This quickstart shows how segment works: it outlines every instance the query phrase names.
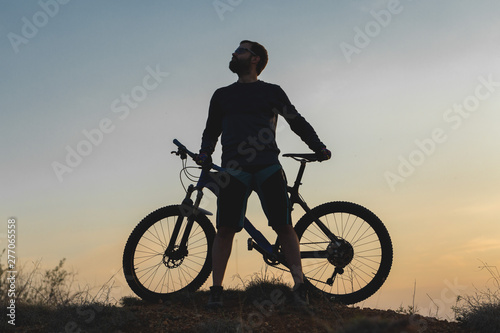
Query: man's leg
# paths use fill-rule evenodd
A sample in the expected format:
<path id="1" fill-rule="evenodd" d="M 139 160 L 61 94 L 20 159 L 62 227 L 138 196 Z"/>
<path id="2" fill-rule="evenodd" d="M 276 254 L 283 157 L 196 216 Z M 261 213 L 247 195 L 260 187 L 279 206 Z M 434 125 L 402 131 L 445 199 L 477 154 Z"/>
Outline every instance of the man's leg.
<path id="1" fill-rule="evenodd" d="M 294 281 L 293 294 L 293 305 L 301 307 L 307 307 L 309 303 L 309 300 L 307 288 L 304 282 L 300 253 L 300 247 L 297 235 L 291 225 L 287 225 L 274 228 L 278 235 L 279 242 L 288 264 Z"/>
<path id="2" fill-rule="evenodd" d="M 213 285 L 210 289 L 210 297 L 207 306 L 210 308 L 217 308 L 223 305 L 222 296 L 223 289 L 222 285 L 227 265 L 231 252 L 234 235 L 243 228 L 243 217 L 245 213 L 247 200 L 250 193 L 249 180 L 249 174 L 232 174 L 232 170 L 228 169 L 228 174 L 224 174 L 230 182 L 225 183 L 220 189 L 217 201 L 217 233 L 214 240 L 212 252 L 212 273 Z"/>
<path id="3" fill-rule="evenodd" d="M 214 240 L 212 252 L 212 267 L 213 271 L 212 275 L 213 281 L 213 286 L 222 286 L 223 279 L 232 248 L 232 244 L 235 233 L 234 229 L 227 227 L 220 227 L 218 230 Z"/>
<path id="4" fill-rule="evenodd" d="M 300 250 L 299 241 L 295 231 L 291 225 L 284 225 L 274 228 L 278 235 L 279 241 L 286 259 L 290 267 L 292 277 L 296 286 L 304 282 L 303 278 L 303 274 L 300 254 Z"/>
<path id="5" fill-rule="evenodd" d="M 230 253 L 231 255 L 232 244 L 235 232 L 231 227 L 219 227 L 213 243 L 212 256 L 212 271 L 213 285 L 210 289 L 210 296 L 207 305 L 208 309 L 213 309 L 220 308 L 223 304 L 222 294 L 223 290 L 222 284 Z"/>
<path id="6" fill-rule="evenodd" d="M 256 186 L 263 209 L 268 219 L 270 224 L 278 235 L 280 245 L 290 267 L 291 272 L 295 285 L 298 286 L 304 282 L 300 254 L 299 241 L 295 231 L 291 225 L 290 204 L 287 192 L 287 184 L 285 175 L 280 165 L 273 165 L 260 171 L 256 175 Z"/>
<path id="7" fill-rule="evenodd" d="M 231 253 L 233 240 L 235 233 L 242 229 L 243 225 L 243 217 L 246 210 L 247 199 L 250 194 L 250 187 L 244 183 L 250 181 L 244 178 L 241 180 L 232 176 L 227 175 L 229 182 L 221 186 L 217 202 L 217 233 L 215 237 L 212 252 L 213 286 L 221 286 L 224 276 L 227 264 Z M 246 175 L 242 173 L 242 177 Z"/>

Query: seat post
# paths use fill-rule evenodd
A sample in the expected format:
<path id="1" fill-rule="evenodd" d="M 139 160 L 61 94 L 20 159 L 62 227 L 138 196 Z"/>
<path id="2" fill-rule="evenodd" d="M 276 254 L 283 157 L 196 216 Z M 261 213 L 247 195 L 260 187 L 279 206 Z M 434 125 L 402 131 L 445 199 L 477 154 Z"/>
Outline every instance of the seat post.
<path id="1" fill-rule="evenodd" d="M 294 183 L 293 188 L 292 188 L 294 193 L 298 193 L 298 189 L 301 184 L 301 180 L 303 176 L 305 169 L 307 161 L 303 160 L 300 160 L 300 165 L 298 173 Z"/>

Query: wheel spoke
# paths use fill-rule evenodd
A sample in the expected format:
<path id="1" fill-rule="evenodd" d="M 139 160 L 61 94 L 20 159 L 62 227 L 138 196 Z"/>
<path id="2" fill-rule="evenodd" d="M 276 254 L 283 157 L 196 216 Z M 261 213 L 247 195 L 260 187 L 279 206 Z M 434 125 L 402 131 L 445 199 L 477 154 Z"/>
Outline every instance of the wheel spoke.
<path id="1" fill-rule="evenodd" d="M 305 252 L 302 261 L 304 275 L 312 285 L 323 292 L 347 304 L 356 303 L 368 297 L 378 290 L 389 273 L 392 262 L 392 245 L 387 231 L 380 220 L 372 213 L 359 205 L 342 202 L 335 202 L 319 206 L 301 220 L 296 227 L 300 242 L 301 251 Z M 322 230 L 315 224 L 318 219 L 334 234 L 340 239 L 340 246 L 336 243 L 332 243 Z M 326 280 L 333 277 L 333 284 L 329 285 Z M 379 274 L 386 277 L 376 279 Z M 335 265 L 340 265 L 340 272 Z M 314 256 L 315 252 L 322 255 Z"/>
<path id="2" fill-rule="evenodd" d="M 214 231 L 210 222 L 203 216 L 196 218 L 187 241 L 187 254 L 180 251 L 184 250 L 179 248 L 181 239 L 186 229 L 187 219 L 178 219 L 180 212 L 177 206 L 169 206 L 152 213 L 141 222 L 133 232 L 128 241 L 124 253 L 124 271 L 128 282 L 133 291 L 141 297 L 149 299 L 160 299 L 171 293 L 199 288 L 208 277 L 211 271 L 209 255 L 214 235 Z M 175 225 L 178 221 L 182 221 L 177 241 L 170 253 L 164 253 L 170 241 Z"/>

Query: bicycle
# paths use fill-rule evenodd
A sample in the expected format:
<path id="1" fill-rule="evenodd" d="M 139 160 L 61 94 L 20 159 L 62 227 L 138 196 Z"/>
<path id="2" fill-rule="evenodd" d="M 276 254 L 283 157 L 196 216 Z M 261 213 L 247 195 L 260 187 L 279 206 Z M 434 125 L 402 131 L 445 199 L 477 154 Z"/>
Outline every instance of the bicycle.
<path id="1" fill-rule="evenodd" d="M 390 235 L 382 222 L 374 213 L 355 203 L 337 201 L 325 203 L 310 209 L 298 192 L 307 163 L 317 161 L 316 154 L 283 154 L 301 163 L 293 186 L 288 186 L 289 197 L 292 205 L 298 204 L 305 212 L 294 227 L 300 242 L 304 279 L 311 291 L 317 291 L 340 303 L 353 304 L 365 300 L 379 290 L 388 276 L 392 265 L 393 251 Z M 123 268 L 127 283 L 138 296 L 145 300 L 155 302 L 168 299 L 171 295 L 186 292 L 195 292 L 205 283 L 211 272 L 211 253 L 215 230 L 207 216 L 213 215 L 199 206 L 203 196 L 203 189 L 207 188 L 216 194 L 227 179 L 222 168 L 212 164 L 211 169 L 194 167 L 202 171 L 195 185 L 190 184 L 186 190 L 186 194 L 181 204 L 163 207 L 149 214 L 134 228 L 127 241 L 123 256 Z M 288 266 L 277 239 L 273 246 L 245 217 L 244 228 L 249 233 L 248 250 L 257 250 L 269 266 Z M 182 159 L 182 171 L 192 182 L 197 180 L 188 171 L 187 156 L 194 159 L 196 155 L 175 139 L 177 150 L 172 152 Z M 195 200 L 190 199 L 196 191 Z"/>

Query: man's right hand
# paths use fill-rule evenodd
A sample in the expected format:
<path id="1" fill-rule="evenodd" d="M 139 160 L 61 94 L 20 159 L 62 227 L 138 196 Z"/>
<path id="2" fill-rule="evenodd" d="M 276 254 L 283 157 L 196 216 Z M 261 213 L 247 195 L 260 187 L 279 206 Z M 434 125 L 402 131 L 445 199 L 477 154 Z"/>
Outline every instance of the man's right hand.
<path id="1" fill-rule="evenodd" d="M 196 155 L 194 160 L 199 166 L 206 167 L 210 167 L 212 163 L 212 159 L 211 156 L 206 153 L 202 152 L 197 155 Z"/>

